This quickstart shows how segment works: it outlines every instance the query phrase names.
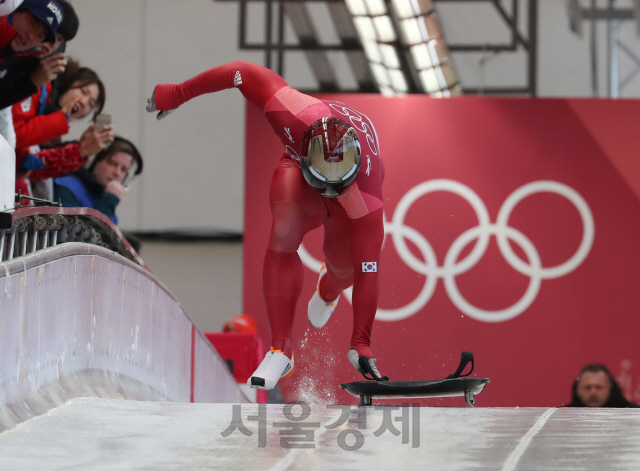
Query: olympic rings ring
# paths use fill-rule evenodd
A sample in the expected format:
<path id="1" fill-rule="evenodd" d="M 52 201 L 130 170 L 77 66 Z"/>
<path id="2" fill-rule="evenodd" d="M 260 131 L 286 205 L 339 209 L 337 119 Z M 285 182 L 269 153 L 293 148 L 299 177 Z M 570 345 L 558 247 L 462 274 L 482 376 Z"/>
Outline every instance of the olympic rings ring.
<path id="1" fill-rule="evenodd" d="M 542 280 L 561 277 L 576 269 L 586 258 L 592 248 L 595 232 L 595 224 L 590 208 L 581 195 L 567 185 L 553 181 L 535 181 L 518 188 L 506 199 L 499 211 L 495 224 L 491 223 L 487 208 L 479 196 L 468 187 L 454 180 L 438 179 L 424 182 L 409 190 L 400 201 L 390 222 L 385 221 L 385 235 L 390 234 L 398 254 L 405 264 L 416 272 L 426 277 L 425 284 L 416 298 L 406 305 L 395 309 L 378 309 L 376 316 L 378 320 L 393 321 L 401 320 L 417 313 L 426 305 L 435 291 L 438 279 L 442 278 L 448 295 L 453 304 L 464 314 L 482 322 L 501 322 L 509 320 L 524 312 L 534 301 L 539 291 Z M 575 253 L 565 263 L 552 267 L 543 267 L 537 249 L 525 235 L 507 224 L 513 209 L 525 198 L 539 192 L 551 192 L 567 198 L 577 209 L 582 220 L 583 234 L 581 242 Z M 483 310 L 469 303 L 458 290 L 455 277 L 473 268 L 485 254 L 491 236 L 495 236 L 501 253 L 509 265 L 520 273 L 530 277 L 530 282 L 523 296 L 513 305 L 497 311 Z M 460 235 L 448 250 L 442 265 L 438 265 L 436 254 L 426 238 L 416 230 L 404 224 L 405 217 L 412 204 L 422 196 L 435 191 L 447 191 L 462 197 L 469 203 L 475 212 L 478 224 Z M 318 273 L 322 263 L 311 256 L 301 244 L 299 251 L 303 264 Z M 529 262 L 524 262 L 513 251 L 508 240 L 518 243 Z M 462 260 L 457 260 L 463 249 L 474 240 L 478 241 L 469 254 Z M 422 260 L 416 258 L 407 245 L 406 240 L 414 244 L 422 256 Z M 351 302 L 351 288 L 344 292 L 346 298 Z"/>

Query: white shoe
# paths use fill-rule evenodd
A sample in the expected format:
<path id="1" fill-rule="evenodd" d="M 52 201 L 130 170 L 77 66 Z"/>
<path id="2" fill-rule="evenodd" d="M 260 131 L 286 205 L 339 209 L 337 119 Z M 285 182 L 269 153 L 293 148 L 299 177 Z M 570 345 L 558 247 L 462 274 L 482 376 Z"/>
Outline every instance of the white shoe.
<path id="1" fill-rule="evenodd" d="M 248 379 L 247 383 L 251 388 L 269 390 L 274 388 L 276 384 L 281 377 L 286 377 L 292 374 L 294 367 L 293 353 L 291 360 L 278 350 L 271 349 L 266 355 L 264 359 L 250 378 Z"/>
<path id="2" fill-rule="evenodd" d="M 328 321 L 337 306 L 340 296 L 338 296 L 334 301 L 326 301 L 321 298 L 319 291 L 319 285 L 322 278 L 327 272 L 326 264 L 323 264 L 319 274 L 318 284 L 308 305 L 308 318 L 311 325 L 316 328 L 322 328 Z"/>
<path id="3" fill-rule="evenodd" d="M 348 359 L 357 371 L 363 375 L 365 379 L 379 381 L 386 381 L 390 380 L 386 376 L 382 377 L 376 366 L 377 359 L 373 358 L 368 358 L 365 356 L 359 356 L 357 351 L 353 348 L 351 348 L 348 353 Z M 371 376 L 367 376 L 368 373 Z"/>

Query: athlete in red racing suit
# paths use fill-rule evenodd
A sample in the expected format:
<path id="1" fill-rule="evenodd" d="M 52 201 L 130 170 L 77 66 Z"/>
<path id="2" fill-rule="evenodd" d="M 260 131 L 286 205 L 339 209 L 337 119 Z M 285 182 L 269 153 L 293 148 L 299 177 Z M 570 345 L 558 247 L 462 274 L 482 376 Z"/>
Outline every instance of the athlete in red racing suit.
<path id="1" fill-rule="evenodd" d="M 377 134 L 371 121 L 363 114 L 341 103 L 317 99 L 294 90 L 278 75 L 269 69 L 243 61 L 237 61 L 213 68 L 179 84 L 161 84 L 156 86 L 152 97 L 148 100 L 147 111 L 161 110 L 157 119 L 163 118 L 170 111 L 197 96 L 235 87 L 239 89 L 247 100 L 264 111 L 266 117 L 283 144 L 286 152 L 274 173 L 270 191 L 270 203 L 273 221 L 263 271 L 264 293 L 272 337 L 272 348 L 249 381 L 252 388 L 271 389 L 280 377 L 288 376 L 293 371 L 293 355 L 291 349 L 292 330 L 296 304 L 303 287 L 303 268 L 297 250 L 307 232 L 324 224 L 324 249 L 326 276 L 323 269 L 315 296 L 321 295 L 320 307 L 330 315 L 341 292 L 353 285 L 353 328 L 349 358 L 358 372 L 371 374 L 372 379 L 383 380 L 375 366 L 375 359 L 370 347 L 370 338 L 378 300 L 379 284 L 377 268 L 384 235 L 382 186 L 384 169 L 380 156 Z M 360 144 L 361 165 L 354 181 L 333 198 L 323 197 L 307 183 L 300 169 L 300 159 L 308 150 L 300 147 L 305 133 L 316 120 L 329 117 L 339 118 L 354 129 Z M 312 322 L 312 306 L 310 302 L 309 313 Z"/>

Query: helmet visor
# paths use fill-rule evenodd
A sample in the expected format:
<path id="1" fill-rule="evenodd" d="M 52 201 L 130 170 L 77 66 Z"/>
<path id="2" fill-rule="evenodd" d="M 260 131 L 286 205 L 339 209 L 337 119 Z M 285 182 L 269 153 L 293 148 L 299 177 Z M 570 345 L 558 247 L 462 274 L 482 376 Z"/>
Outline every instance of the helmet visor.
<path id="1" fill-rule="evenodd" d="M 358 138 L 348 131 L 336 145 L 334 149 L 330 148 L 330 140 L 326 134 L 318 135 L 312 137 L 309 142 L 308 152 L 306 157 L 309 170 L 318 178 L 322 181 L 333 182 L 340 182 L 348 180 L 358 169 L 360 161 L 360 144 Z"/>

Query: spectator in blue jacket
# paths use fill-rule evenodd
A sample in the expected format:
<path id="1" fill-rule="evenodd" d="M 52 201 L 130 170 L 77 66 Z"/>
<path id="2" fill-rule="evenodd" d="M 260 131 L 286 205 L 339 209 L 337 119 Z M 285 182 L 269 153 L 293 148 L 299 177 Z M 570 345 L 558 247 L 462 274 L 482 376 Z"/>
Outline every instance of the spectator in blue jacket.
<path id="1" fill-rule="evenodd" d="M 61 201 L 63 207 L 88 207 L 100 211 L 117 224 L 118 220 L 115 210 L 132 178 L 140 174 L 143 167 L 143 163 L 141 155 L 135 146 L 129 141 L 120 137 L 115 137 L 114 142 L 106 149 L 99 152 L 91 162 L 88 168 L 82 168 L 75 172 L 54 179 L 54 201 Z"/>

